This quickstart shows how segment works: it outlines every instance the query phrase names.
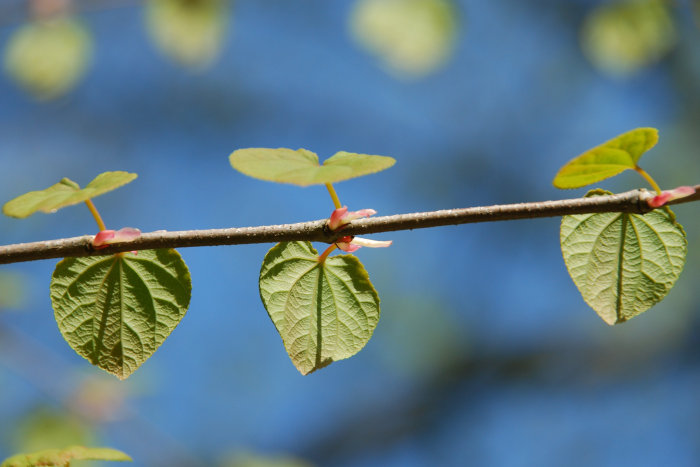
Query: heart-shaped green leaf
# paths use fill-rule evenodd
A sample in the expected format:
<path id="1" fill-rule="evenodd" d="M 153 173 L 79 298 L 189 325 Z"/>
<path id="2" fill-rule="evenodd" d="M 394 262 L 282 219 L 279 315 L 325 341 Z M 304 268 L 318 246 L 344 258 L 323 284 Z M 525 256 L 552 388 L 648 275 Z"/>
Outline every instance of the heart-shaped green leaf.
<path id="1" fill-rule="evenodd" d="M 562 167 L 554 179 L 553 183 L 555 187 L 562 189 L 579 188 L 616 175 L 628 169 L 634 169 L 641 155 L 655 145 L 658 140 L 658 130 L 651 128 L 638 128 L 622 134 L 596 147 L 585 152 L 572 160 Z"/>
<path id="2" fill-rule="evenodd" d="M 562 253 L 569 273 L 585 300 L 605 322 L 611 325 L 625 321 L 645 311 L 663 299 L 671 289 L 680 275 L 684 265 L 687 251 L 687 242 L 684 230 L 666 210 L 656 210 L 643 215 L 624 213 L 608 213 L 573 215 L 563 217 L 560 230 Z M 610 195 L 602 190 L 593 190 L 587 196 Z"/>
<path id="3" fill-rule="evenodd" d="M 293 363 L 302 374 L 306 375 L 335 361 L 347 358 L 359 352 L 369 340 L 377 324 L 380 315 L 379 298 L 363 266 L 355 256 L 343 255 L 328 257 L 324 263 L 318 262 L 318 254 L 309 242 L 283 242 L 270 249 L 263 262 L 259 282 L 261 298 L 268 313 L 283 340 L 286 349 Z"/>
<path id="4" fill-rule="evenodd" d="M 289 183 L 302 186 L 333 183 L 381 171 L 392 166 L 396 161 L 392 157 L 351 153 L 340 151 L 320 165 L 317 154 L 304 149 L 293 150 L 285 148 L 272 149 L 266 148 L 249 148 L 234 151 L 230 156 L 230 162 L 233 168 L 249 176 L 264 180 L 282 183 Z"/>
<path id="5" fill-rule="evenodd" d="M 20 196 L 6 203 L 3 207 L 3 213 L 9 217 L 23 218 L 27 217 L 38 211 L 50 213 L 60 208 L 80 203 L 113 190 L 132 181 L 137 178 L 137 174 L 119 171 L 101 173 L 84 188 L 80 189 L 79 185 L 68 178 L 64 178 L 59 182 L 41 191 L 33 191 Z"/>
<path id="6" fill-rule="evenodd" d="M 72 461 L 81 460 L 127 461 L 133 461 L 130 457 L 124 453 L 115 449 L 105 448 L 88 448 L 81 446 L 71 446 L 64 449 L 50 449 L 28 454 L 18 454 L 7 459 L 0 465 L 0 467 L 36 467 L 40 466 L 53 467 L 66 467 L 70 466 Z"/>
<path id="7" fill-rule="evenodd" d="M 129 253 L 103 257 L 66 258 L 57 264 L 50 286 L 52 303 L 59 328 L 65 339 L 76 352 L 97 366 L 124 380 L 152 355 L 179 323 L 187 311 L 191 294 L 190 274 L 180 255 L 173 249 L 141 250 L 137 255 Z"/>

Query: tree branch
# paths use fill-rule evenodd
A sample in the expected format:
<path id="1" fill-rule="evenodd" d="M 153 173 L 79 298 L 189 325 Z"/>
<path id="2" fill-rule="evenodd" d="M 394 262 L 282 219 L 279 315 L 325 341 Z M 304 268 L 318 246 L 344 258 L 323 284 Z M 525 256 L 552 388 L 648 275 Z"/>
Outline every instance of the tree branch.
<path id="1" fill-rule="evenodd" d="M 135 241 L 113 244 L 103 249 L 96 250 L 92 245 L 93 235 L 28 243 L 0 246 L 0 264 L 4 264 L 54 258 L 106 255 L 127 251 L 148 249 L 268 243 L 287 241 L 310 241 L 332 243 L 342 236 L 366 234 L 471 223 L 537 218 L 590 213 L 613 212 L 623 212 L 643 214 L 652 210 L 646 202 L 654 195 L 646 190 L 634 190 L 613 195 L 539 202 L 476 207 L 396 215 L 356 220 L 339 232 L 332 232 L 326 226 L 326 219 L 300 223 L 252 227 L 180 231 L 157 231 L 143 234 Z M 678 204 L 700 200 L 700 185 L 696 185 L 694 195 L 672 201 L 667 204 Z"/>

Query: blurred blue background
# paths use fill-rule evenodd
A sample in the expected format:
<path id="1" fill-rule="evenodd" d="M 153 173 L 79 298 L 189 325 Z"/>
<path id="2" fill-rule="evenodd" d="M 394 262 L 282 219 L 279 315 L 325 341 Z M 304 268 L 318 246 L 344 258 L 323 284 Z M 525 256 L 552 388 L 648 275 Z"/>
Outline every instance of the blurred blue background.
<path id="1" fill-rule="evenodd" d="M 325 159 L 339 150 L 393 156 L 398 162 L 391 170 L 336 185 L 341 201 L 352 209 L 375 208 L 379 215 L 582 196 L 586 190 L 559 192 L 550 183 L 558 168 L 578 153 L 639 125 L 660 128 L 661 142 L 641 162 L 664 188 L 699 183 L 700 39 L 695 3 L 639 1 L 631 8 L 613 2 L 534 0 L 471 1 L 403 0 L 324 1 L 176 0 L 194 11 L 170 11 L 166 1 L 75 1 L 71 6 L 83 34 L 75 81 L 64 89 L 31 87 L 31 76 L 62 73 L 61 69 L 31 71 L 41 58 L 10 63 L 7 51 L 0 83 L 0 203 L 68 177 L 83 185 L 105 170 L 138 172 L 138 180 L 95 201 L 109 228 L 185 230 L 298 222 L 328 217 L 333 207 L 324 187 L 301 188 L 258 181 L 233 171 L 226 158 L 235 149 L 249 147 L 305 147 Z M 665 301 L 630 322 L 610 328 L 584 302 L 568 276 L 559 249 L 558 219 L 480 224 L 375 235 L 395 242 L 390 249 L 358 251 L 382 299 L 382 316 L 372 339 L 358 355 L 305 377 L 296 372 L 258 297 L 257 277 L 267 245 L 181 249 L 192 274 L 193 292 L 190 311 L 160 349 L 130 379 L 121 383 L 76 355 L 61 337 L 54 320 L 47 288 L 56 260 L 0 266 L 0 459 L 25 449 L 80 443 L 115 447 L 132 455 L 135 466 L 234 466 L 268 457 L 282 465 L 353 466 L 617 466 L 700 465 L 700 290 L 692 285 L 698 276 L 699 223 L 695 204 L 674 209 L 688 234 L 690 250 L 684 273 Z M 21 220 L 0 217 L 0 243 L 7 244 L 97 233 L 88 209 L 78 206 Z M 7 49 L 27 20 L 53 15 L 36 7 L 62 10 L 65 1 L 36 1 L 30 14 L 24 1 L 0 0 L 0 44 Z M 615 192 L 644 186 L 646 182 L 631 172 L 599 185 Z"/>

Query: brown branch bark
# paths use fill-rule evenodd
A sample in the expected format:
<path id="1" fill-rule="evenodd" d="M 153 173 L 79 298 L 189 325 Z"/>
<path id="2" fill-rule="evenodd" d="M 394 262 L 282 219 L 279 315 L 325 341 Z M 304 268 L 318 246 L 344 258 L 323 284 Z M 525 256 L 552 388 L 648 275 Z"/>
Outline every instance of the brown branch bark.
<path id="1" fill-rule="evenodd" d="M 310 241 L 332 243 L 341 236 L 366 234 L 482 222 L 538 218 L 590 213 L 613 212 L 623 212 L 643 214 L 650 211 L 647 201 L 653 194 L 645 190 L 634 190 L 614 195 L 527 203 L 475 207 L 395 215 L 356 220 L 339 232 L 332 232 L 327 228 L 325 219 L 301 223 L 250 227 L 180 231 L 158 231 L 145 233 L 133 242 L 114 244 L 98 251 L 92 247 L 93 235 L 10 245 L 0 246 L 0 264 L 30 261 L 55 258 L 106 255 L 132 250 L 267 243 L 286 241 Z M 700 185 L 696 185 L 694 195 L 673 201 L 668 204 L 678 204 L 700 200 Z"/>

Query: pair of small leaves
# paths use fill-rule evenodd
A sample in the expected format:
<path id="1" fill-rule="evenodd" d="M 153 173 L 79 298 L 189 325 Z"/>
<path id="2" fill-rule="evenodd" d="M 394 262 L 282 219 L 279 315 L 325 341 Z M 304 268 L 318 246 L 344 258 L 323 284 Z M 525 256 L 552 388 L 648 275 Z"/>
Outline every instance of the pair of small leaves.
<path id="1" fill-rule="evenodd" d="M 360 351 L 369 340 L 378 322 L 380 312 L 378 295 L 360 261 L 352 255 L 337 255 L 319 262 L 319 255 L 309 242 L 283 242 L 270 249 L 263 262 L 259 282 L 261 299 L 282 340 L 293 363 L 302 374 L 306 375 L 335 361 L 350 357 Z M 392 166 L 396 161 L 391 157 L 339 152 L 320 165 L 317 154 L 305 149 L 292 150 L 288 149 L 249 148 L 235 151 L 230 157 L 231 165 L 237 170 L 254 178 L 303 186 L 318 184 L 329 184 L 381 171 Z"/>
<path id="2" fill-rule="evenodd" d="M 687 239 L 683 229 L 669 208 L 641 215 L 626 213 L 605 213 L 564 216 L 561 223 L 560 238 L 563 256 L 569 273 L 584 299 L 606 323 L 611 325 L 626 321 L 650 308 L 664 298 L 676 282 L 683 268 L 687 251 Z M 559 188 L 576 188 L 600 181 L 630 169 L 635 169 L 642 154 L 655 145 L 658 140 L 658 131 L 652 128 L 639 128 L 623 134 L 578 156 L 562 168 L 555 178 L 554 185 Z M 592 190 L 586 196 L 605 196 L 611 193 L 601 190 Z"/>
<path id="3" fill-rule="evenodd" d="M 353 255 L 337 255 L 320 262 L 318 254 L 309 242 L 284 242 L 273 247 L 266 255 L 261 269 L 259 283 L 261 299 L 281 337 L 292 362 L 304 376 L 337 360 L 348 358 L 360 351 L 369 340 L 378 322 L 380 313 L 378 295 L 360 261 Z"/>
<path id="4" fill-rule="evenodd" d="M 83 202 L 113 190 L 132 181 L 137 178 L 137 174 L 119 171 L 101 173 L 82 190 L 79 185 L 68 178 L 64 178 L 59 182 L 43 190 L 30 192 L 20 196 L 6 203 L 3 207 L 3 213 L 8 216 L 19 218 L 25 218 L 39 211 L 47 213 L 51 213 L 61 208 Z"/>
<path id="5" fill-rule="evenodd" d="M 75 351 L 93 364 L 122 379 L 127 377 L 149 358 L 170 334 L 186 313 L 191 295 L 191 280 L 186 264 L 175 250 L 142 250 L 137 254 L 122 253 L 106 257 L 98 256 L 63 259 L 55 268 L 50 287 L 52 304 L 60 331 L 68 343 Z M 101 173 L 82 190 L 77 183 L 66 178 L 44 190 L 31 192 L 18 197 L 5 204 L 2 210 L 6 215 L 23 218 L 38 211 L 52 212 L 60 208 L 89 200 L 134 180 L 137 174 L 116 171 Z"/>
<path id="6" fill-rule="evenodd" d="M 562 167 L 556 176 L 553 183 L 555 187 L 562 189 L 569 189 L 582 187 L 609 178 L 629 169 L 635 169 L 642 154 L 655 146 L 658 141 L 658 130 L 651 128 L 639 128 L 622 134 L 596 147 L 585 152 Z"/>
<path id="7" fill-rule="evenodd" d="M 268 148 L 248 148 L 234 151 L 230 156 L 230 162 L 233 168 L 249 176 L 259 179 L 281 183 L 287 183 L 304 186 L 333 183 L 378 172 L 394 165 L 395 159 L 384 156 L 351 153 L 343 151 L 337 153 L 328 159 L 320 166 L 317 154 L 305 149 L 294 150 L 285 148 L 272 149 Z"/>
<path id="8" fill-rule="evenodd" d="M 64 449 L 50 449 L 28 454 L 19 454 L 6 459 L 0 466 L 1 467 L 36 467 L 40 466 L 51 467 L 69 467 L 72 461 L 87 460 L 121 461 L 132 461 L 131 457 L 120 451 L 108 448 L 88 448 L 81 446 L 71 446 Z"/>

